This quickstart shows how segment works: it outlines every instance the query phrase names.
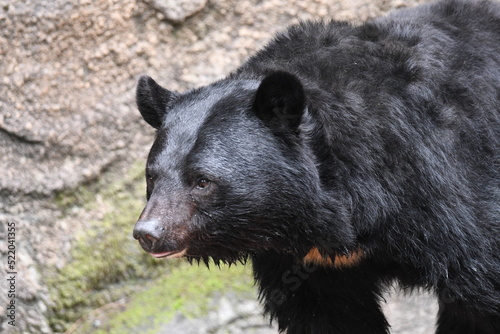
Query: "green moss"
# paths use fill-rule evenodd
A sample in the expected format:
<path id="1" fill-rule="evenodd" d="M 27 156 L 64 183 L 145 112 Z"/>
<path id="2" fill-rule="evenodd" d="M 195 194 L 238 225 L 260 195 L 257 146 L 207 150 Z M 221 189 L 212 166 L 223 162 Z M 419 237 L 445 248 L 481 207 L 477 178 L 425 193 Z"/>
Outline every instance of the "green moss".
<path id="1" fill-rule="evenodd" d="M 230 268 L 223 266 L 209 270 L 205 267 L 191 266 L 185 262 L 180 265 L 172 270 L 169 275 L 158 279 L 150 286 L 132 296 L 125 309 L 114 315 L 107 315 L 111 318 L 95 332 L 99 334 L 110 333 L 157 333 L 159 328 L 173 318 L 174 314 L 180 312 L 187 317 L 197 317 L 206 314 L 210 308 L 209 297 L 220 291 L 233 291 L 240 294 L 254 294 L 252 275 L 250 266 L 237 265 Z M 78 333 L 89 333 L 84 330 L 79 330 Z"/>
<path id="2" fill-rule="evenodd" d="M 135 289 L 130 285 L 125 285 L 121 283 L 128 280 L 135 281 L 155 277 L 169 269 L 165 264 L 161 265 L 150 256 L 141 250 L 139 245 L 132 237 L 131 232 L 136 219 L 144 206 L 143 164 L 136 163 L 124 176 L 110 175 L 93 184 L 84 186 L 70 193 L 66 192 L 57 195 L 54 202 L 68 215 L 73 207 L 82 207 L 85 211 L 96 210 L 102 213 L 102 219 L 88 222 L 86 229 L 78 232 L 73 243 L 69 261 L 61 268 L 44 268 L 53 303 L 51 321 L 52 328 L 58 332 L 63 331 L 89 309 L 98 307 L 129 294 Z"/>

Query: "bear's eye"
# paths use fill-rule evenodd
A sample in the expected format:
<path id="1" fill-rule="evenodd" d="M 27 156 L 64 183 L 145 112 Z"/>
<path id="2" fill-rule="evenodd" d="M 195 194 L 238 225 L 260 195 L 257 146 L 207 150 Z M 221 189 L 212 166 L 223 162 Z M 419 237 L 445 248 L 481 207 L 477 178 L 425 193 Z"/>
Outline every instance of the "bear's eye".
<path id="1" fill-rule="evenodd" d="M 204 177 L 200 178 L 199 178 L 197 182 L 197 188 L 200 189 L 205 189 L 209 187 L 211 182 L 206 178 L 202 178 Z"/>
<path id="2" fill-rule="evenodd" d="M 146 180 L 147 184 L 152 184 L 154 183 L 154 179 L 152 175 L 148 172 L 146 172 Z"/>

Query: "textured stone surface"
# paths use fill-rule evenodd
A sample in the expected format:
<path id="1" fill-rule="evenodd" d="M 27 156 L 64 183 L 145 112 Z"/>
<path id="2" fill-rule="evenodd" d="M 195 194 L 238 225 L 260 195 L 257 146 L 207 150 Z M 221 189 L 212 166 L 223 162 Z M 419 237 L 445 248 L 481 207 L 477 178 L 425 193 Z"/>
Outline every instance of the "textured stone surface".
<path id="1" fill-rule="evenodd" d="M 207 3 L 207 0 L 144 0 L 148 3 L 152 5 L 164 15 L 166 19 L 174 23 L 179 24 L 185 21 L 187 18 L 192 16 L 203 9 Z"/>
<path id="2" fill-rule="evenodd" d="M 53 195 L 99 178 L 105 170 L 119 170 L 132 161 L 145 158 L 154 133 L 141 119 L 135 107 L 134 92 L 137 77 L 144 73 L 151 75 L 161 84 L 173 90 L 183 90 L 208 83 L 227 74 L 283 27 L 300 20 L 330 18 L 357 21 L 380 15 L 394 8 L 414 5 L 425 0 L 404 1 L 400 0 L 271 0 L 265 1 L 231 0 L 196 1 L 78 0 L 29 1 L 21 0 L 0 0 L 0 171 L 0 257 L 6 259 L 5 227 L 7 222 L 15 221 L 18 229 L 16 237 L 18 241 L 17 324 L 14 333 L 50 333 L 47 320 L 51 302 L 44 277 L 44 271 L 48 264 L 58 266 L 67 261 L 75 233 L 84 229 L 87 221 L 99 218 L 99 207 L 82 213 L 63 216 L 52 202 Z M 1 279 L 0 305 L 6 305 L 6 281 Z M 0 332 L 10 333 L 3 311 L 0 315 Z M 172 13 L 182 13 L 175 25 L 170 23 L 166 8 Z M 396 307 L 387 309 L 393 313 L 404 308 Z M 199 4 L 187 9 L 187 3 Z"/>
<path id="3" fill-rule="evenodd" d="M 204 334 L 208 333 L 219 334 L 278 334 L 277 329 L 269 324 L 262 316 L 262 308 L 255 298 L 251 300 L 247 300 L 233 294 L 228 294 L 215 297 L 212 302 L 212 310 L 204 317 L 196 319 L 189 319 L 179 314 L 177 314 L 171 322 L 167 323 L 160 329 L 159 334 L 183 333 L 184 334 Z"/>

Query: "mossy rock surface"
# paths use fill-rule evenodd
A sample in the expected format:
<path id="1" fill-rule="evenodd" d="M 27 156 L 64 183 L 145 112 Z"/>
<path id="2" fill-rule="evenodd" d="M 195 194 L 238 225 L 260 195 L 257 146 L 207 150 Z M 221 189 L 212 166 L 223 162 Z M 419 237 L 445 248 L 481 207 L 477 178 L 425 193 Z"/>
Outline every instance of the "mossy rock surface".
<path id="1" fill-rule="evenodd" d="M 135 291 L 133 284 L 125 284 L 125 282 L 137 282 L 168 273 L 170 265 L 156 261 L 143 251 L 131 235 L 133 226 L 145 203 L 144 196 L 143 163 L 135 163 L 124 175 L 110 174 L 92 184 L 84 185 L 71 192 L 64 192 L 57 195 L 55 201 L 65 215 L 70 216 L 76 207 L 88 212 L 94 211 L 99 218 L 86 222 L 83 228 L 75 232 L 70 255 L 63 255 L 67 260 L 62 267 L 46 268 L 45 273 L 53 303 L 51 321 L 51 326 L 55 332 L 65 331 L 68 326 L 77 320 L 90 310 L 114 301 Z M 69 219 L 79 219 L 78 215 Z"/>
<path id="2" fill-rule="evenodd" d="M 233 293 L 253 299 L 255 297 L 250 266 L 239 265 L 228 268 L 227 266 L 207 268 L 203 266 L 191 265 L 181 260 L 173 260 L 179 264 L 165 276 L 150 282 L 141 290 L 133 294 L 124 305 L 114 308 L 105 314 L 94 314 L 85 325 L 81 326 L 75 333 L 148 333 L 152 334 L 160 332 L 162 327 L 173 319 L 176 314 L 188 318 L 196 318 L 205 316 L 213 307 L 211 301 L 212 297 L 226 293 Z"/>

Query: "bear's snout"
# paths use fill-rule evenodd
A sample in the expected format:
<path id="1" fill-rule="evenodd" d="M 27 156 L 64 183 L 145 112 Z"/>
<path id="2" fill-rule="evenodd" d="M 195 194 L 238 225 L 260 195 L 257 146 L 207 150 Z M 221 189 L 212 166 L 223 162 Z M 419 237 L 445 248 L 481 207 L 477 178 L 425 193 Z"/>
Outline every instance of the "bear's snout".
<path id="1" fill-rule="evenodd" d="M 135 225 L 133 232 L 133 237 L 138 240 L 142 248 L 153 256 L 159 258 L 167 257 L 168 258 L 183 257 L 186 253 L 188 244 L 190 239 L 188 225 L 191 216 L 185 214 L 192 212 L 176 202 L 172 202 L 165 200 L 162 202 L 157 199 L 151 198 Z"/>
<path id="2" fill-rule="evenodd" d="M 161 225 L 159 221 L 154 219 L 148 220 L 139 220 L 135 225 L 133 232 L 133 237 L 138 240 L 141 246 L 144 250 L 148 252 L 152 252 L 158 240 L 160 239 L 162 230 Z"/>

